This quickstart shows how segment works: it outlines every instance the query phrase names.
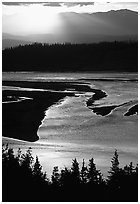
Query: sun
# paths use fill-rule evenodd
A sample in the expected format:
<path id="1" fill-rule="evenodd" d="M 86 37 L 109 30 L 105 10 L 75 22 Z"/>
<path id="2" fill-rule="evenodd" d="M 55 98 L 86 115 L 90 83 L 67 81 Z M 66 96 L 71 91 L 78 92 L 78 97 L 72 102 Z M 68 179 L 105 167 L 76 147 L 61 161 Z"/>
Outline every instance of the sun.
<path id="1" fill-rule="evenodd" d="M 18 20 L 17 18 L 18 23 L 22 26 L 22 29 L 24 33 L 37 34 L 42 33 L 40 34 L 47 33 L 54 33 L 59 25 L 60 23 L 59 15 L 58 14 L 57 10 L 53 9 L 47 9 L 41 6 L 33 5 L 32 6 L 25 8 L 24 9 L 22 13 L 20 13 Z"/>

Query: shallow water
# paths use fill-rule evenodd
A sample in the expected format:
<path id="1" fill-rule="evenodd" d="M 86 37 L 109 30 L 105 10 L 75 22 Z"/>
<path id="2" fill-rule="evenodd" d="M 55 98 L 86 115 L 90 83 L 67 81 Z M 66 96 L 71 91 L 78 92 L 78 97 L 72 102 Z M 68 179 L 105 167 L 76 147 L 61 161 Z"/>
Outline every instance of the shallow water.
<path id="1" fill-rule="evenodd" d="M 58 73 L 55 74 L 51 73 L 23 73 L 3 73 L 3 80 L 17 80 L 40 81 L 75 81 L 83 79 L 84 84 L 86 78 L 90 80 L 85 82 L 89 82 L 92 88 L 103 90 L 107 93 L 107 97 L 96 101 L 92 104 L 98 107 L 116 105 L 126 103 L 125 105 L 118 107 L 105 116 L 97 115 L 90 109 L 87 107 L 86 103 L 93 93 L 88 93 L 78 94 L 77 97 L 66 97 L 59 102 L 51 106 L 45 113 L 45 117 L 38 131 L 39 139 L 37 142 L 33 143 L 23 142 L 16 140 L 9 139 L 11 145 L 16 149 L 20 146 L 24 149 L 28 148 L 28 146 L 32 146 L 34 155 L 38 155 L 44 170 L 45 170 L 50 174 L 52 167 L 57 165 L 62 168 L 71 164 L 72 159 L 77 158 L 81 164 L 83 157 L 87 163 L 90 158 L 93 157 L 97 166 L 105 176 L 111 164 L 110 161 L 116 148 L 119 154 L 120 161 L 120 165 L 128 164 L 131 160 L 135 165 L 138 161 L 137 151 L 138 137 L 138 118 L 137 113 L 128 117 L 124 116 L 128 109 L 138 103 L 137 81 L 130 81 L 133 79 L 137 80 L 137 74 L 133 73 L 93 73 L 95 74 L 87 73 L 62 73 L 64 74 Z M 113 79 L 114 81 L 94 81 L 91 79 Z M 4 138 L 3 141 L 8 140 Z"/>

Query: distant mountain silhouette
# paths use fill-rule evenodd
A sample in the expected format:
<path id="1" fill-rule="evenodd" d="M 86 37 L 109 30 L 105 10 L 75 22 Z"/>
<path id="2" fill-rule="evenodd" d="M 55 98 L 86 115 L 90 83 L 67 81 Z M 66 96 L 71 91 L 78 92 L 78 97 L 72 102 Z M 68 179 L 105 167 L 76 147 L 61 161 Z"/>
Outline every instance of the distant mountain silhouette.
<path id="1" fill-rule="evenodd" d="M 14 46 L 29 44 L 37 42 L 42 43 L 52 43 L 57 42 L 57 39 L 55 40 L 53 35 L 51 34 L 40 34 L 24 35 L 21 36 L 17 35 L 12 35 L 7 33 L 3 33 L 2 36 L 2 49 L 8 48 L 11 47 L 16 47 Z M 62 41 L 61 41 L 62 43 L 64 42 Z"/>
<path id="2" fill-rule="evenodd" d="M 3 32 L 3 48 L 11 46 L 16 46 L 25 43 L 22 41 L 30 42 L 53 43 L 63 43 L 67 42 L 74 43 L 88 43 L 106 41 L 112 41 L 137 40 L 138 36 L 138 13 L 136 12 L 125 9 L 120 10 L 116 11 L 113 10 L 108 12 L 99 12 L 90 14 L 86 13 L 76 13 L 72 12 L 60 13 L 59 16 L 61 20 L 61 24 L 54 34 L 34 34 L 30 35 L 22 36 L 11 35 Z M 11 40 L 14 40 L 11 44 Z"/>
<path id="3" fill-rule="evenodd" d="M 9 47 L 13 47 L 21 45 L 31 44 L 33 42 L 27 41 L 26 41 L 22 40 L 24 41 L 20 40 L 6 39 L 5 38 L 2 42 L 2 49 L 9 48 Z"/>
<path id="4" fill-rule="evenodd" d="M 66 32 L 62 34 L 63 39 L 67 40 L 65 41 L 80 43 L 82 42 L 85 43 L 104 41 L 125 40 L 132 39 L 136 39 L 138 34 L 138 16 L 137 12 L 135 12 L 127 10 L 121 10 L 117 11 L 101 12 L 97 13 L 89 14 L 65 13 L 62 13 L 60 18 L 64 19 L 63 26 L 63 30 Z"/>

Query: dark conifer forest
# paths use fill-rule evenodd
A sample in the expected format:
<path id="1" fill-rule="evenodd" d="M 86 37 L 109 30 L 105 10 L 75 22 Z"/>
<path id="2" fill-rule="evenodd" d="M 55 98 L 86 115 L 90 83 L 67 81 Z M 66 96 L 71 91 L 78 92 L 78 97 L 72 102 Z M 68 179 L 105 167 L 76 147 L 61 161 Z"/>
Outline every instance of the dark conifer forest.
<path id="1" fill-rule="evenodd" d="M 60 171 L 58 167 L 59 166 L 55 166 L 52 173 L 50 180 L 46 173 L 42 171 L 42 167 L 37 156 L 36 156 L 35 160 L 32 155 L 32 149 L 30 148 L 23 154 L 20 149 L 15 153 L 13 149 L 8 147 L 8 145 L 4 145 L 2 149 L 2 200 L 5 202 L 19 202 L 23 201 L 26 202 L 33 201 L 31 202 L 42 201 L 66 201 L 64 202 L 73 201 L 101 201 L 99 202 L 108 201 L 114 202 L 117 201 L 134 202 L 138 201 L 138 166 L 133 166 L 132 162 L 128 165 L 124 166 L 124 168 L 119 168 L 119 157 L 116 149 L 112 158 L 110 170 L 108 172 L 108 176 L 105 180 L 101 172 L 97 168 L 93 158 L 90 159 L 88 164 L 86 167 L 84 159 L 80 170 L 79 164 L 76 158 L 72 161 L 71 169 L 66 167 Z"/>
<path id="2" fill-rule="evenodd" d="M 28 45 L 21 45 L 17 47 L 13 47 L 3 50 L 2 55 L 2 63 L 3 71 L 34 71 L 57 72 L 71 72 L 75 71 L 79 72 L 88 71 L 126 71 L 137 72 L 138 68 L 138 42 L 129 41 L 121 42 L 113 41 L 115 42 L 104 42 L 88 44 L 72 44 L 68 43 L 64 44 L 46 44 L 36 43 Z"/>

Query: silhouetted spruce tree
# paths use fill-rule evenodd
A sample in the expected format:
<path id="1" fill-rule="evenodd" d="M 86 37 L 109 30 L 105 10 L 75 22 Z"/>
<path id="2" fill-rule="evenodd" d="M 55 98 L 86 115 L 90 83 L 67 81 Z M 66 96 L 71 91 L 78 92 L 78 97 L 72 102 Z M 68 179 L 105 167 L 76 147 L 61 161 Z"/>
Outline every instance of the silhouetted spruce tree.
<path id="1" fill-rule="evenodd" d="M 122 183 L 122 179 L 121 179 L 124 173 L 122 169 L 119 168 L 119 163 L 118 154 L 117 150 L 115 150 L 114 155 L 111 161 L 112 165 L 110 168 L 110 171 L 108 171 L 109 174 L 107 182 L 108 182 L 108 186 L 112 192 L 111 194 L 112 196 L 112 200 L 114 195 L 114 194 L 118 195 L 118 196 L 117 196 L 113 199 L 117 199 L 114 201 L 119 201 L 120 198 L 119 197 L 119 193 L 121 188 Z"/>
<path id="2" fill-rule="evenodd" d="M 102 178 L 102 176 L 99 170 L 96 169 L 96 166 L 94 162 L 94 159 L 93 158 L 89 160 L 88 169 L 88 176 L 87 174 L 88 178 L 88 183 L 93 184 L 99 184 Z"/>
<path id="3" fill-rule="evenodd" d="M 119 179 L 119 191 L 120 201 L 126 201 L 124 202 L 130 201 L 128 202 L 132 201 L 130 202 L 138 201 L 138 176 L 137 167 L 134 167 L 132 162 L 130 162 L 130 164 L 125 166 L 123 169 L 120 169 L 119 174 L 118 181 Z"/>
<path id="4" fill-rule="evenodd" d="M 60 177 L 58 166 L 56 166 L 53 168 L 52 177 L 51 175 L 52 184 L 56 186 L 59 186 L 60 182 L 59 183 Z"/>
<path id="5" fill-rule="evenodd" d="M 31 148 L 29 148 L 26 152 L 25 154 L 22 154 L 21 159 L 20 172 L 22 176 L 21 177 L 22 189 L 20 190 L 26 194 L 26 195 L 27 196 L 23 197 L 23 201 L 32 201 L 33 199 L 34 193 L 32 192 L 35 192 L 30 190 L 33 189 L 34 189 L 33 180 L 33 165 L 34 157 L 33 159 Z"/>
<path id="6" fill-rule="evenodd" d="M 37 156 L 36 155 L 36 159 L 35 162 L 32 167 L 32 175 L 33 179 L 32 184 L 32 190 L 34 193 L 34 200 L 31 201 L 45 201 L 46 199 L 46 192 L 48 189 L 48 181 L 49 181 L 46 175 L 46 172 L 42 172 L 42 166 L 41 166 Z"/>
<path id="7" fill-rule="evenodd" d="M 117 150 L 115 150 L 114 155 L 111 161 L 112 165 L 109 171 L 107 172 L 111 175 L 108 176 L 109 180 L 113 178 L 112 177 L 118 173 L 120 169 L 119 168 L 119 162 Z"/>
<path id="8" fill-rule="evenodd" d="M 119 171 L 119 162 L 117 150 L 116 149 L 113 157 L 111 161 L 112 164 L 111 171 L 108 172 L 114 174 Z"/>
<path id="9" fill-rule="evenodd" d="M 33 177 L 35 180 L 36 181 L 42 182 L 46 181 L 47 177 L 46 176 L 46 171 L 44 174 L 42 171 L 42 167 L 38 159 L 38 156 L 36 156 L 36 160 L 33 166 Z"/>
<path id="10" fill-rule="evenodd" d="M 132 162 L 130 162 L 130 164 L 125 166 L 124 168 L 125 174 L 130 175 L 132 175 L 135 169 Z"/>
<path id="11" fill-rule="evenodd" d="M 52 201 L 59 201 L 63 200 L 63 196 L 65 195 L 62 195 L 62 191 L 60 183 L 60 175 L 59 171 L 58 166 L 55 166 L 53 169 L 52 175 L 51 178 L 51 182 L 52 180 L 51 185 L 51 189 Z"/>
<path id="12" fill-rule="evenodd" d="M 60 182 L 61 186 L 65 188 L 66 187 L 67 189 L 67 185 L 68 187 L 71 183 L 71 170 L 66 167 L 64 167 L 66 168 L 61 170 L 60 178 Z"/>
<path id="13" fill-rule="evenodd" d="M 32 171 L 32 166 L 34 159 L 32 155 L 32 151 L 30 147 L 26 152 L 25 154 L 22 154 L 21 166 L 24 168 L 25 166 L 28 170 Z"/>
<path id="14" fill-rule="evenodd" d="M 79 164 L 76 159 L 77 158 L 75 158 L 72 163 L 71 172 L 72 178 L 72 182 L 75 184 L 80 184 L 80 177 Z"/>
<path id="15" fill-rule="evenodd" d="M 16 171 L 18 167 L 19 169 L 19 159 L 17 159 L 12 148 L 10 148 L 7 146 L 5 147 L 3 147 L 2 150 L 2 154 L 3 168 L 7 168 L 8 171 L 9 169 L 9 173 L 11 172 L 14 173 L 15 169 Z M 13 169 L 13 172 L 12 171 Z"/>
<path id="16" fill-rule="evenodd" d="M 137 164 L 136 167 L 134 167 L 132 162 L 130 162 L 130 164 L 125 166 L 123 170 L 124 172 L 124 179 L 126 176 L 127 181 L 129 181 L 129 185 L 132 181 L 133 183 L 135 179 L 135 185 L 138 181 L 138 168 Z"/>
<path id="17" fill-rule="evenodd" d="M 82 184 L 86 184 L 87 182 L 87 178 L 88 180 L 87 176 L 88 170 L 86 165 L 85 167 L 85 162 L 83 158 L 82 166 L 80 174 L 81 182 Z"/>
<path id="18" fill-rule="evenodd" d="M 2 154 L 2 185 L 3 191 L 2 193 L 3 197 L 3 201 L 16 201 L 16 197 L 18 200 L 18 195 L 21 189 L 20 184 L 20 177 L 21 179 L 20 168 L 19 161 L 16 157 L 12 148 L 9 148 L 7 144 L 5 148 L 3 145 Z M 14 184 L 14 188 L 13 186 Z"/>
<path id="19" fill-rule="evenodd" d="M 103 194 L 102 197 L 100 196 L 101 192 L 100 185 L 100 181 L 102 176 L 99 170 L 96 169 L 96 164 L 95 166 L 94 160 L 92 157 L 89 161 L 88 168 L 88 173 L 87 175 L 88 181 L 87 185 L 88 189 L 88 201 L 102 201 L 103 197 Z"/>

